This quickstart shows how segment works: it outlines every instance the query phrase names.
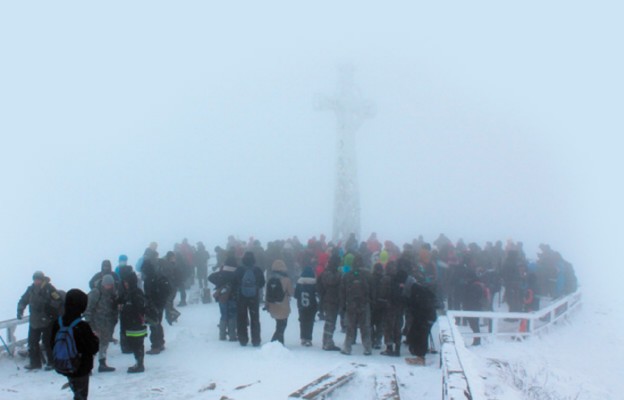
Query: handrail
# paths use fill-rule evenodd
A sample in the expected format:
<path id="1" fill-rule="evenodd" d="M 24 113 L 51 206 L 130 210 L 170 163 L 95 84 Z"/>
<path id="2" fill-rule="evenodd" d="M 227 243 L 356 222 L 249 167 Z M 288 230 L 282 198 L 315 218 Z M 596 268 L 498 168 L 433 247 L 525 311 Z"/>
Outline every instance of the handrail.
<path id="1" fill-rule="evenodd" d="M 468 376 L 466 375 L 460 354 L 460 349 L 466 350 L 463 340 L 456 341 L 455 337 L 461 337 L 456 325 L 446 316 L 441 316 L 438 318 L 439 332 L 439 339 L 441 348 L 440 355 L 440 367 L 442 370 L 442 400 L 475 400 L 479 398 L 474 396 Z"/>
<path id="2" fill-rule="evenodd" d="M 21 319 L 9 319 L 11 320 L 0 321 L 0 330 L 5 329 L 6 334 L 2 336 L 6 344 L 9 349 L 10 355 L 14 355 L 16 347 L 26 343 L 27 339 L 16 340 L 15 333 L 17 326 L 29 323 L 29 316 L 26 316 Z M 7 351 L 3 344 L 0 348 L 0 354 L 8 352 Z"/>
<path id="3" fill-rule="evenodd" d="M 491 320 L 489 325 L 488 332 L 475 333 L 469 332 L 461 332 L 462 336 L 469 338 L 484 337 L 507 337 L 522 338 L 534 335 L 548 328 L 553 324 L 562 318 L 566 317 L 582 304 L 582 293 L 580 289 L 575 292 L 540 310 L 529 312 L 504 312 L 448 310 L 447 315 L 449 319 L 460 318 L 481 318 Z M 507 331 L 500 330 L 502 325 L 507 325 Z M 505 321 L 511 322 L 511 325 Z"/>

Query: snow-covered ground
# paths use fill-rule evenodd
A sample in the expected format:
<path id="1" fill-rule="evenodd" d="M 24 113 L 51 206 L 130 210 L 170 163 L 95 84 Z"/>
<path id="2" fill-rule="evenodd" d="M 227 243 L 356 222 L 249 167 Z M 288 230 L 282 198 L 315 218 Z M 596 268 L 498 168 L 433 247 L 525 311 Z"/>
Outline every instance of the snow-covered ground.
<path id="1" fill-rule="evenodd" d="M 323 323 L 318 320 L 315 326 L 313 348 L 299 346 L 299 329 L 295 302 L 286 333 L 286 347 L 269 342 L 275 323 L 266 312 L 261 312 L 263 347 L 255 348 L 217 340 L 218 308 L 216 304 L 193 304 L 181 309 L 183 315 L 175 326 L 165 326 L 167 350 L 158 356 L 147 356 L 145 374 L 129 375 L 124 370 L 133 363 L 132 355 L 122 355 L 116 345 L 109 350 L 109 364 L 119 369 L 111 374 L 94 373 L 91 379 L 91 399 L 109 399 L 123 397 L 130 399 L 286 399 L 288 395 L 307 383 L 337 367 L 352 362 L 366 364 L 351 383 L 335 392 L 334 398 L 374 399 L 374 375 L 386 372 L 391 365 L 395 365 L 402 399 L 441 399 L 441 376 L 436 355 L 429 355 L 426 368 L 405 365 L 403 360 L 374 355 L 370 357 L 363 356 L 361 345 L 355 345 L 352 357 L 333 352 L 324 352 L 319 348 Z M 503 340 L 486 343 L 478 347 L 468 347 L 466 366 L 472 366 L 472 375 L 478 377 L 488 399 L 512 400 L 521 399 L 576 400 L 621 399 L 624 392 L 624 382 L 621 378 L 621 368 L 624 345 L 621 329 L 624 325 L 624 299 L 606 300 L 594 296 L 597 292 L 585 295 L 582 309 L 547 334 L 521 342 Z M 66 379 L 53 372 L 17 370 L 15 362 L 4 356 L 0 361 L 0 399 L 70 399 L 69 389 L 60 390 Z M 341 345 L 344 335 L 337 331 L 336 342 Z M 26 359 L 17 359 L 20 367 L 26 364 Z"/>
<path id="2" fill-rule="evenodd" d="M 428 356 L 427 367 L 407 366 L 402 359 L 380 356 L 376 350 L 373 356 L 363 356 L 361 344 L 354 345 L 352 357 L 335 352 L 326 352 L 319 349 L 323 322 L 317 320 L 314 330 L 313 348 L 300 347 L 298 319 L 295 306 L 289 319 L 286 334 L 286 347 L 268 342 L 273 332 L 274 322 L 266 312 L 261 312 L 263 346 L 259 348 L 243 347 L 236 343 L 218 341 L 217 328 L 219 316 L 218 306 L 212 303 L 190 305 L 180 309 L 184 313 L 175 326 L 165 326 L 166 351 L 156 356 L 146 356 L 146 370 L 145 374 L 127 375 L 126 368 L 134 362 L 132 355 L 121 354 L 118 346 L 112 346 L 109 351 L 108 364 L 118 369 L 112 373 L 102 374 L 94 371 L 90 385 L 90 399 L 221 399 L 225 397 L 238 400 L 286 399 L 289 394 L 320 376 L 345 363 L 355 362 L 366 364 L 352 382 L 335 392 L 335 399 L 374 399 L 374 375 L 395 365 L 402 399 L 441 399 L 441 373 L 438 367 L 439 357 L 435 355 Z M 60 389 L 67 380 L 54 372 L 17 370 L 16 365 L 5 357 L 0 360 L 0 399 L 70 399 L 69 389 Z M 340 345 L 345 336 L 338 331 L 335 338 Z M 26 364 L 26 359 L 18 359 L 20 367 Z M 241 389 L 235 389 L 245 385 L 251 385 Z M 145 347 L 150 348 L 148 339 Z M 208 388 L 214 383 L 214 389 Z"/>
<path id="3" fill-rule="evenodd" d="M 624 340 L 618 327 L 622 327 L 621 303 L 605 303 L 598 299 L 585 296 L 582 309 L 566 322 L 557 326 L 547 334 L 520 342 L 504 340 L 491 342 L 481 346 L 469 348 L 474 356 L 470 361 L 479 371 L 488 399 L 514 400 L 518 399 L 577 400 L 604 400 L 624 398 L 624 381 L 621 377 L 622 359 L 624 352 Z"/>

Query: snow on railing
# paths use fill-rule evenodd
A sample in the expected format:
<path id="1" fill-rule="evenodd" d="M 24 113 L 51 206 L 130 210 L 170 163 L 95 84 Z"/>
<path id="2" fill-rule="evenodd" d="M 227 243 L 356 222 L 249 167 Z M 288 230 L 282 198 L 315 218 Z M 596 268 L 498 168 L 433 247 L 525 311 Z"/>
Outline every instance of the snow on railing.
<path id="1" fill-rule="evenodd" d="M 461 335 L 466 338 L 494 338 L 509 337 L 520 340 L 540 333 L 546 330 L 551 326 L 563 318 L 566 318 L 582 304 L 582 295 L 580 290 L 579 290 L 567 296 L 540 310 L 526 313 L 510 312 L 470 311 L 448 310 L 447 315 L 450 321 L 459 320 L 462 318 L 475 318 L 484 319 L 487 323 L 487 332 L 476 333 L 464 331 L 461 331 Z"/>
<path id="2" fill-rule="evenodd" d="M 540 310 L 528 313 L 459 311 L 451 310 L 447 311 L 446 315 L 438 318 L 441 353 L 440 364 L 442 371 L 443 389 L 442 400 L 478 400 L 484 397 L 477 378 L 472 376 L 466 362 L 470 355 L 465 345 L 464 338 L 489 337 L 511 337 L 520 339 L 540 333 L 567 316 L 582 305 L 582 293 L 578 290 L 569 295 Z M 462 318 L 482 318 L 490 321 L 488 332 L 481 333 L 461 332 L 455 322 Z"/>
<path id="3" fill-rule="evenodd" d="M 470 383 L 460 356 L 461 351 L 466 351 L 464 342 L 455 324 L 451 322 L 447 316 L 441 316 L 438 318 L 439 332 L 439 337 L 441 349 L 440 354 L 440 367 L 442 370 L 442 384 L 443 382 L 442 397 L 443 400 L 476 400 L 480 398 L 473 395 Z"/>
<path id="4" fill-rule="evenodd" d="M 12 319 L 4 321 L 0 321 L 0 333 L 3 329 L 5 333 L 0 335 L 5 343 L 0 343 L 0 354 L 9 351 L 10 355 L 14 355 L 16 347 L 23 345 L 27 342 L 27 338 L 16 340 L 15 331 L 19 325 L 28 324 L 29 320 L 29 316 L 26 316 L 21 319 Z"/>

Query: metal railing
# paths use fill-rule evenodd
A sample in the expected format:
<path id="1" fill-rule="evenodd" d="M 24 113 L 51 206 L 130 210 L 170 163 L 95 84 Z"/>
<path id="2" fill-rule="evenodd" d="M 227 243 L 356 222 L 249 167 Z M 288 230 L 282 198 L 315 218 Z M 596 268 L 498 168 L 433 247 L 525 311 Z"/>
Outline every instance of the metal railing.
<path id="1" fill-rule="evenodd" d="M 30 317 L 26 316 L 21 319 L 12 319 L 4 321 L 0 321 L 0 332 L 3 332 L 2 337 L 6 343 L 10 355 L 14 355 L 16 347 L 26 344 L 27 340 L 26 338 L 18 340 L 17 341 L 15 333 L 18 326 L 30 323 L 29 322 L 29 318 Z M 0 348 L 0 354 L 8 352 L 7 351 L 3 344 Z"/>
<path id="2" fill-rule="evenodd" d="M 487 324 L 487 328 L 486 332 L 474 333 L 473 332 L 461 331 L 462 336 L 469 338 L 494 338 L 509 337 L 517 339 L 523 339 L 540 333 L 547 330 L 554 324 L 560 320 L 566 318 L 574 311 L 582 305 L 582 294 L 580 290 L 577 291 L 563 298 L 540 310 L 525 313 L 513 312 L 466 311 L 452 310 L 447 311 L 448 320 L 458 320 L 462 318 L 476 318 L 483 319 Z"/>
<path id="3" fill-rule="evenodd" d="M 573 293 L 540 310 L 528 313 L 459 311 L 451 310 L 447 311 L 446 315 L 438 317 L 439 329 L 439 337 L 441 346 L 440 365 L 442 371 L 443 391 L 442 400 L 477 400 L 483 397 L 483 394 L 476 393 L 462 361 L 462 353 L 468 352 L 463 338 L 504 337 L 525 338 L 547 331 L 552 325 L 565 318 L 582 305 L 582 292 L 578 290 Z M 462 318 L 479 318 L 488 321 L 488 331 L 482 333 L 462 332 L 455 322 Z"/>

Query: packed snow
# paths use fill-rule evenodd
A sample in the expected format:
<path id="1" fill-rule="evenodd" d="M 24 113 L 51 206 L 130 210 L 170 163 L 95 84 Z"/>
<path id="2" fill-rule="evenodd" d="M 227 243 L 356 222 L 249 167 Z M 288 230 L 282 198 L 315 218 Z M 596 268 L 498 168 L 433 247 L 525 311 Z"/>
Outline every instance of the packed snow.
<path id="1" fill-rule="evenodd" d="M 276 325 L 267 312 L 261 310 L 261 324 L 263 344 L 260 348 L 241 347 L 238 342 L 218 341 L 219 310 L 216 303 L 205 304 L 193 304 L 179 309 L 183 314 L 174 326 L 165 325 L 166 351 L 154 356 L 146 355 L 146 373 L 130 375 L 125 370 L 135 362 L 131 354 L 121 354 L 119 346 L 111 346 L 108 353 L 108 364 L 118 369 L 112 373 L 98 373 L 96 365 L 90 381 L 90 399 L 221 399 L 225 398 L 238 400 L 285 399 L 293 392 L 336 367 L 353 362 L 367 365 L 358 369 L 356 378 L 332 394 L 334 399 L 375 399 L 374 376 L 395 364 L 401 399 L 441 399 L 441 376 L 438 355 L 429 355 L 426 367 L 408 366 L 402 358 L 386 357 L 380 355 L 364 356 L 361 344 L 354 345 L 352 356 L 320 350 L 323 321 L 317 321 L 314 328 L 313 348 L 300 346 L 298 318 L 295 306 L 289 319 L 285 339 L 285 347 L 277 342 L 268 342 Z M 0 399 L 71 399 L 70 389 L 61 389 L 67 379 L 53 372 L 17 370 L 15 363 L 4 356 L 0 361 Z M 335 336 L 336 344 L 342 344 L 344 336 L 338 329 Z M 17 361 L 21 368 L 28 361 L 18 357 Z M 149 339 L 145 339 L 145 347 L 149 350 Z"/>

